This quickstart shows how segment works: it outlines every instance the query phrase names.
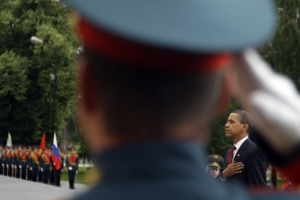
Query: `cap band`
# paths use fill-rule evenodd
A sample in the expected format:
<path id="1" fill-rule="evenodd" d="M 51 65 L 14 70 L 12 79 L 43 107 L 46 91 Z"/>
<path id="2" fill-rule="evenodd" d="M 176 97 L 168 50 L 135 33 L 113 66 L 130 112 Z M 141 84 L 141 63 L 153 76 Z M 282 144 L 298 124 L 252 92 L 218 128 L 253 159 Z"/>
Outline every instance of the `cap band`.
<path id="1" fill-rule="evenodd" d="M 153 47 L 141 44 L 115 36 L 92 25 L 84 20 L 79 21 L 79 35 L 82 36 L 84 44 L 89 48 L 110 58 L 127 63 L 137 64 L 137 67 L 143 67 L 143 69 L 151 69 L 167 71 L 194 72 L 212 72 L 223 68 L 233 60 L 231 54 L 223 53 L 225 54 L 193 54 Z"/>

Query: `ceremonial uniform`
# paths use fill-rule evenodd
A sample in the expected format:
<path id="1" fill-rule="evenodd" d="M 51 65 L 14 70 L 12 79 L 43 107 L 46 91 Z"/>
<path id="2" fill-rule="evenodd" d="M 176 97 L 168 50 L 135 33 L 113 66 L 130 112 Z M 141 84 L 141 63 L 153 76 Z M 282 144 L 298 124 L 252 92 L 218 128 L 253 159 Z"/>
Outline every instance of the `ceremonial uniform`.
<path id="1" fill-rule="evenodd" d="M 22 179 L 26 179 L 27 177 L 28 171 L 27 173 L 28 167 L 28 155 L 23 149 L 23 152 L 21 152 L 20 157 L 20 164 L 21 168 L 20 173 Z"/>
<path id="2" fill-rule="evenodd" d="M 3 166 L 2 168 L 3 160 L 3 156 L 4 150 L 2 146 L 0 146 L 0 174 L 3 175 Z"/>
<path id="3" fill-rule="evenodd" d="M 234 93 L 244 105 L 254 111 L 255 116 L 267 125 L 258 124 L 262 133 L 277 151 L 286 150 L 276 138 L 296 138 L 299 143 L 299 96 L 295 95 L 292 87 L 287 88 L 296 102 L 290 102 L 271 84 L 275 81 L 282 82 L 283 78 L 278 78 L 277 74 L 273 76 L 271 69 L 267 68 L 255 51 L 245 50 L 268 41 L 274 32 L 276 19 L 275 8 L 270 0 L 226 1 L 201 1 L 187 0 L 181 1 L 125 0 L 66 0 L 70 7 L 76 10 L 80 17 L 77 30 L 84 45 L 83 63 L 80 67 L 80 85 L 79 118 L 89 145 L 96 155 L 97 164 L 103 177 L 93 189 L 74 199 L 145 199 L 149 200 L 166 199 L 174 200 L 225 199 L 235 200 L 288 199 L 299 199 L 298 195 L 258 195 L 248 194 L 243 186 L 220 183 L 214 180 L 205 172 L 206 163 L 204 151 L 201 147 L 208 137 L 207 132 L 215 115 L 225 107 L 226 101 Z M 262 92 L 281 106 L 288 109 L 298 119 L 285 123 L 298 128 L 297 132 L 284 126 L 284 123 L 274 123 L 274 116 L 264 113 L 269 107 L 259 104 L 268 98 L 255 99 Z M 299 168 L 299 151 L 288 159 L 281 158 L 281 170 L 287 172 L 288 163 L 293 163 L 292 172 Z M 264 76 L 258 70 L 257 64 L 272 78 L 268 84 L 264 82 Z M 74 157 L 68 156 L 67 167 L 76 162 Z M 279 124 L 278 130 L 266 131 Z M 292 180 L 300 182 L 300 175 Z M 288 135 L 283 130 L 292 134 Z"/>
<path id="4" fill-rule="evenodd" d="M 68 170 L 69 184 L 70 189 L 75 189 L 74 185 L 75 181 L 75 177 L 78 170 L 78 168 L 79 160 L 78 155 L 72 153 L 68 155 L 67 158 L 66 162 L 66 166 Z"/>
<path id="5" fill-rule="evenodd" d="M 50 161 L 50 157 L 48 153 L 48 151 L 45 151 L 40 157 L 40 169 L 42 173 L 42 182 L 46 184 L 49 184 L 50 178 L 51 165 Z"/>
<path id="6" fill-rule="evenodd" d="M 31 147 L 29 147 L 27 153 L 26 151 L 27 157 L 27 180 L 32 181 L 32 175 L 31 160 L 31 154 L 33 153 Z"/>
<path id="7" fill-rule="evenodd" d="M 57 163 L 53 163 L 54 180 L 54 185 L 59 186 L 60 186 L 61 176 L 61 171 L 63 170 L 64 166 L 64 158 L 63 154 L 59 152 L 60 162 L 59 167 L 57 167 Z"/>
<path id="8" fill-rule="evenodd" d="M 51 154 L 50 159 L 51 168 L 50 173 L 50 185 L 56 185 L 54 184 L 55 180 L 54 182 L 55 176 L 54 172 L 55 173 L 54 169 L 55 171 L 54 161 L 53 163 L 53 158 L 52 154 Z M 51 151 L 52 153 L 53 149 L 51 149 Z"/>
<path id="9" fill-rule="evenodd" d="M 30 154 L 29 169 L 31 172 L 31 180 L 35 182 L 37 181 L 38 177 L 39 165 L 39 154 L 37 152 L 33 152 Z"/>
<path id="10" fill-rule="evenodd" d="M 2 164 L 1 168 L 2 166 L 2 171 L 3 175 L 7 176 L 7 169 L 6 165 L 7 161 L 7 151 L 6 148 L 3 152 L 2 159 Z"/>
<path id="11" fill-rule="evenodd" d="M 12 154 L 11 150 L 8 150 L 7 154 L 6 163 L 7 172 L 8 176 L 10 176 L 11 177 L 13 173 L 12 172 L 13 168 L 12 167 Z"/>
<path id="12" fill-rule="evenodd" d="M 16 178 L 20 178 L 21 177 L 20 172 L 21 174 L 21 155 L 20 157 L 21 151 L 19 150 L 15 152 L 15 165 L 16 173 L 15 171 L 16 177 Z"/>

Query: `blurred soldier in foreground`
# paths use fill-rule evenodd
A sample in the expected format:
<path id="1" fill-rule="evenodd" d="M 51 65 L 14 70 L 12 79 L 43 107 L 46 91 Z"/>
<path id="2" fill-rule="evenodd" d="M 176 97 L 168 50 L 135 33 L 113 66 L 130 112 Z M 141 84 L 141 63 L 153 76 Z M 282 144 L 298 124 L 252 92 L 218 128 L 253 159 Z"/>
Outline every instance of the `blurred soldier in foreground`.
<path id="1" fill-rule="evenodd" d="M 252 113 L 260 138 L 259 144 L 271 162 L 278 165 L 279 169 L 294 181 L 300 181 L 298 170 L 300 166 L 300 152 L 298 147 L 300 143 L 300 110 L 299 97 L 290 81 L 274 73 L 256 51 L 248 48 L 257 46 L 269 40 L 275 28 L 276 18 L 275 8 L 271 0 L 218 1 L 170 0 L 157 1 L 153 0 L 66 0 L 82 16 L 78 25 L 79 34 L 85 45 L 83 59 L 80 67 L 79 76 L 80 91 L 79 116 L 83 131 L 91 149 L 96 156 L 97 164 L 104 174 L 100 181 L 92 190 L 76 199 L 181 199 L 300 199 L 297 195 L 280 196 L 276 194 L 267 196 L 249 195 L 242 187 L 222 185 L 212 179 L 205 171 L 205 154 L 202 145 L 207 143 L 209 136 L 208 131 L 213 120 L 224 108 L 230 96 L 235 95 L 246 110 Z"/>
<path id="2" fill-rule="evenodd" d="M 207 170 L 210 175 L 214 178 L 217 178 L 220 174 L 221 167 L 223 164 L 224 160 L 222 156 L 216 154 L 212 154 L 207 157 Z"/>

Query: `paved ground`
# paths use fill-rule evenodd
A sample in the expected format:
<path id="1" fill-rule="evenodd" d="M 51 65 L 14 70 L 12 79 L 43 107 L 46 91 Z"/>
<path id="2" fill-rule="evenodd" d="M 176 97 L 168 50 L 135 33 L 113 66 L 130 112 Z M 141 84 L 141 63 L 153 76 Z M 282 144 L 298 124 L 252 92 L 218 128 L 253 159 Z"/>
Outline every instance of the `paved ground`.
<path id="1" fill-rule="evenodd" d="M 88 190 L 89 188 L 88 186 L 80 184 L 75 184 L 76 190 L 70 190 L 67 182 L 61 181 L 61 187 L 56 187 L 39 183 L 23 180 L 8 177 L 0 175 L 0 199 L 3 200 L 47 200 L 64 199 L 69 197 L 76 196 L 84 191 Z"/>

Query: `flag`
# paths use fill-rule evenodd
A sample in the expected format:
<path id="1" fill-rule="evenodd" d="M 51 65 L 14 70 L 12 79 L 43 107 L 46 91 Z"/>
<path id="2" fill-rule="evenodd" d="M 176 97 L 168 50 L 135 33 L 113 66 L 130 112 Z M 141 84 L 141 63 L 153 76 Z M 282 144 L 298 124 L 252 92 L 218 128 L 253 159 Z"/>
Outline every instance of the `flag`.
<path id="1" fill-rule="evenodd" d="M 54 132 L 53 146 L 52 159 L 55 166 L 56 170 L 59 170 L 60 169 L 61 161 L 58 149 L 57 141 L 56 136 L 56 135 Z"/>
<path id="2" fill-rule="evenodd" d="M 43 133 L 40 144 L 40 148 L 39 152 L 40 156 L 43 152 L 46 146 L 46 137 L 45 133 Z"/>
<path id="3" fill-rule="evenodd" d="M 13 146 L 11 136 L 11 135 L 8 131 L 8 136 L 6 146 L 9 147 Z"/>

